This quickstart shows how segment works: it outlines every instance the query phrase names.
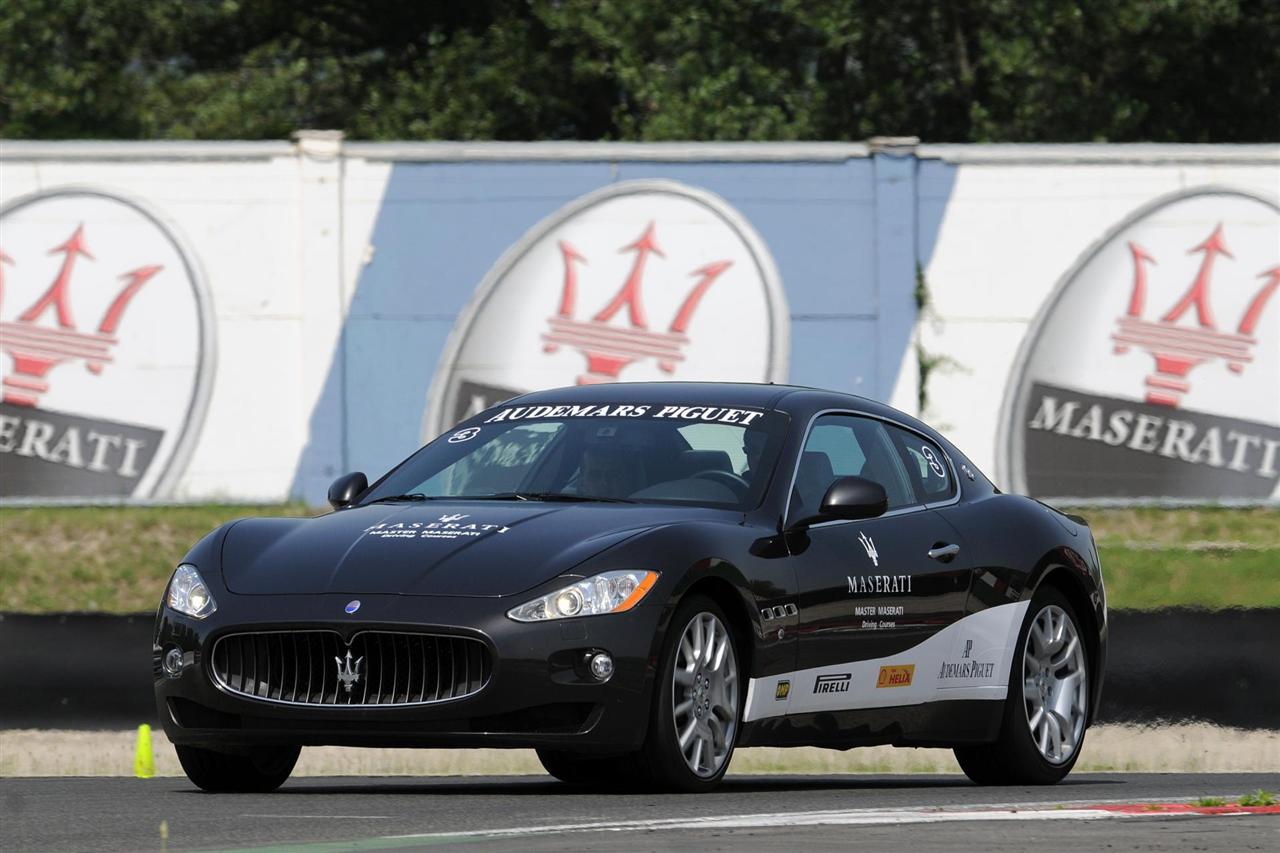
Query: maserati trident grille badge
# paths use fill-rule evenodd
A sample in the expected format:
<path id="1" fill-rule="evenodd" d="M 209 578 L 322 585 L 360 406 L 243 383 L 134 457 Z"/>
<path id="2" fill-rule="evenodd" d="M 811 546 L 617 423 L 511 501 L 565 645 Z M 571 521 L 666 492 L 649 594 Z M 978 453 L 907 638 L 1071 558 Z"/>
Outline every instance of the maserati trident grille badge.
<path id="1" fill-rule="evenodd" d="M 363 656 L 359 657 L 353 663 L 350 649 L 348 649 L 345 658 L 335 657 L 338 669 L 337 676 L 338 680 L 343 686 L 347 694 L 351 693 L 353 688 L 360 680 L 363 661 Z"/>

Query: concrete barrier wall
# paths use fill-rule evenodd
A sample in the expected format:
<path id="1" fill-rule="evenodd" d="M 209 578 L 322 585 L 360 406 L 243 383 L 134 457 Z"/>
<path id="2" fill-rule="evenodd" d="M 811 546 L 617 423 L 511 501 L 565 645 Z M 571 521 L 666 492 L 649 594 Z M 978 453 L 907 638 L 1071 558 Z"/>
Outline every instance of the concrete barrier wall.
<path id="1" fill-rule="evenodd" d="M 275 500 L 299 496 L 318 503 L 333 476 L 357 468 L 376 475 L 467 412 L 515 392 L 578 382 L 668 378 L 798 382 L 879 398 L 936 422 L 1004 486 L 1048 497 L 1274 500 L 1280 492 L 1280 258 L 1280 146 L 921 146 L 897 139 L 865 144 L 344 144 L 336 134 L 307 133 L 293 143 L 5 143 L 0 149 L 0 461 L 4 499 Z"/>
<path id="2" fill-rule="evenodd" d="M 1242 728 L 1275 729 L 1280 696 L 1274 651 L 1275 637 L 1280 635 L 1280 610 L 1197 611 L 1176 609 L 1156 612 L 1112 611 L 1111 642 L 1100 721 L 1151 723 L 1195 720 Z M 114 616 L 87 614 L 53 615 L 4 614 L 0 619 L 0 646 L 7 651 L 0 658 L 0 728 L 126 728 L 157 720 L 153 697 L 151 650 L 152 615 Z"/>

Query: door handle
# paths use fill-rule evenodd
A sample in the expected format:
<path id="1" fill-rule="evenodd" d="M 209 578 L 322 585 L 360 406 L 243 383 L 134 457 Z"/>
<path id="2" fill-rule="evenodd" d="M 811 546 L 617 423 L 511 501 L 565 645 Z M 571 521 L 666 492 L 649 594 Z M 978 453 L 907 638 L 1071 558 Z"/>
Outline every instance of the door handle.
<path id="1" fill-rule="evenodd" d="M 928 556 L 933 559 L 943 562 L 949 562 L 960 552 L 960 546 L 956 544 L 938 544 L 927 552 Z"/>

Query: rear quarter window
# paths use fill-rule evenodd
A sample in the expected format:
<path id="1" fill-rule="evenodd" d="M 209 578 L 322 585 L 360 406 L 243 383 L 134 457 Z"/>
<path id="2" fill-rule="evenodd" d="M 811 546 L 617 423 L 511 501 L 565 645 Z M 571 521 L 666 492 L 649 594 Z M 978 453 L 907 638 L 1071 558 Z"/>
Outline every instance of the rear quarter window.
<path id="1" fill-rule="evenodd" d="M 914 432 L 891 426 L 890 430 L 895 445 L 903 460 L 919 500 L 925 503 L 935 503 L 955 497 L 957 487 L 946 455 L 937 444 Z"/>

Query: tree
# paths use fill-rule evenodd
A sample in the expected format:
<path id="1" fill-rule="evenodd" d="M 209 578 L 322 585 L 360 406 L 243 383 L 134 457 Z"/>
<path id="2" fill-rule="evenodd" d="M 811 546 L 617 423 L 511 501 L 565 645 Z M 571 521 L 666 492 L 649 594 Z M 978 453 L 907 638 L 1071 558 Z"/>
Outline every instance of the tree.
<path id="1" fill-rule="evenodd" d="M 1280 5 L 1270 0 L 746 0 L 477 0 L 437 3 L 268 0 L 10 0 L 0 17 L 0 134 L 8 138 L 281 138 L 301 127 L 338 128 L 359 139 L 862 139 L 876 134 L 917 135 L 929 141 L 1272 141 L 1280 139 Z"/>

